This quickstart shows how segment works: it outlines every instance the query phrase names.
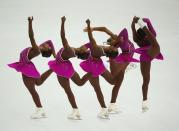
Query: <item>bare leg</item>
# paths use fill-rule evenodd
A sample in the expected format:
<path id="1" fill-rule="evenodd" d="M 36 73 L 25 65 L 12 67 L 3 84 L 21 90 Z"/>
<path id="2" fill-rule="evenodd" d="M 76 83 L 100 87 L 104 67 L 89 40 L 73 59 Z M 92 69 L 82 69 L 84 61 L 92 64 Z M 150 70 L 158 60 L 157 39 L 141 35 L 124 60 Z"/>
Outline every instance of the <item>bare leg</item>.
<path id="1" fill-rule="evenodd" d="M 99 77 L 91 77 L 93 78 L 89 78 L 91 79 L 89 80 L 91 85 L 92 85 L 95 91 L 99 102 L 102 108 L 106 108 L 105 101 L 104 103 L 104 99 L 100 86 L 99 81 Z"/>
<path id="2" fill-rule="evenodd" d="M 147 100 L 148 88 L 148 87 L 150 80 L 150 74 L 151 62 L 142 62 L 140 63 L 141 71 L 143 79 L 142 91 L 143 95 L 143 100 Z"/>
<path id="3" fill-rule="evenodd" d="M 113 76 L 106 68 L 106 71 L 102 74 L 101 75 L 106 81 L 112 85 L 115 85 L 116 80 L 116 76 Z"/>
<path id="4" fill-rule="evenodd" d="M 151 47 L 148 51 L 148 56 L 149 54 L 150 58 L 154 59 L 160 52 L 160 48 L 157 46 L 151 46 Z"/>
<path id="5" fill-rule="evenodd" d="M 90 74 L 90 73 L 85 74 L 81 79 L 79 75 L 77 72 L 75 72 L 71 79 L 72 79 L 73 82 L 79 86 L 81 86 L 85 84 L 89 79 L 91 75 Z"/>
<path id="6" fill-rule="evenodd" d="M 110 62 L 110 71 L 113 76 L 117 74 L 116 69 L 120 68 L 118 63 L 117 63 L 113 60 L 108 61 Z"/>
<path id="7" fill-rule="evenodd" d="M 148 54 L 152 59 L 156 57 L 160 52 L 160 47 L 156 39 L 152 33 L 145 27 L 143 29 L 147 35 L 148 39 L 151 44 L 151 48 L 148 50 Z"/>
<path id="8" fill-rule="evenodd" d="M 53 71 L 50 69 L 48 70 L 42 74 L 40 78 L 38 79 L 36 79 L 35 84 L 38 86 L 42 85 L 47 78 L 51 75 Z"/>
<path id="9" fill-rule="evenodd" d="M 64 89 L 66 94 L 68 97 L 68 99 L 70 103 L 73 108 L 78 108 L 76 104 L 75 98 L 72 91 L 70 87 L 70 84 L 69 79 L 63 77 L 57 76 L 58 80 L 60 84 L 63 88 Z"/>
<path id="10" fill-rule="evenodd" d="M 25 86 L 26 86 L 30 93 L 37 108 L 38 106 L 38 108 L 42 107 L 39 96 L 35 89 L 35 79 L 30 77 L 28 77 L 24 75 L 22 75 L 23 81 Z"/>
<path id="11" fill-rule="evenodd" d="M 112 93 L 111 99 L 111 103 L 115 103 L 118 95 L 119 90 L 123 81 L 124 77 L 125 71 L 129 63 L 125 63 L 123 64 L 119 64 L 120 69 L 119 67 L 118 70 L 119 68 L 118 72 L 119 72 L 117 76 L 116 83 L 113 88 Z"/>

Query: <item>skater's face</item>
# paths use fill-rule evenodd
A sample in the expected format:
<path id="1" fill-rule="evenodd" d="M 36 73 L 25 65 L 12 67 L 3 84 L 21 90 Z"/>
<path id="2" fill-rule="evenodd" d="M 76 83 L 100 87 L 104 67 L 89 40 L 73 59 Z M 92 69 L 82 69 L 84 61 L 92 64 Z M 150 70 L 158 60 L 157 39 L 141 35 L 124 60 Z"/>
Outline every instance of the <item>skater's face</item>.
<path id="1" fill-rule="evenodd" d="M 105 52 L 107 57 L 114 58 L 118 55 L 118 49 L 113 46 L 108 46 L 110 47 L 106 47 L 106 51 Z"/>
<path id="2" fill-rule="evenodd" d="M 147 39 L 147 35 L 146 34 L 143 30 L 144 29 L 139 28 L 137 31 L 138 36 L 139 34 L 140 40 L 146 40 Z"/>
<path id="3" fill-rule="evenodd" d="M 117 34 L 115 38 L 109 37 L 111 38 L 107 39 L 107 43 L 112 46 L 116 46 L 124 41 L 124 38 L 122 37 L 118 37 Z"/>
<path id="4" fill-rule="evenodd" d="M 44 43 L 40 45 L 39 48 L 41 53 L 43 57 L 50 57 L 52 53 L 52 49 L 51 48 L 48 44 L 49 43 Z"/>

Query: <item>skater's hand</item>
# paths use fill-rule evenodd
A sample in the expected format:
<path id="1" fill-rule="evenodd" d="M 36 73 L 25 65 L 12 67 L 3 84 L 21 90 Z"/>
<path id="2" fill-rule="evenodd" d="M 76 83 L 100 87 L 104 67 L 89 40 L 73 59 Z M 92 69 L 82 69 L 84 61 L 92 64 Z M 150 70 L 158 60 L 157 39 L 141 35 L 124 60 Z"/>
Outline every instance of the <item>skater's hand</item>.
<path id="1" fill-rule="evenodd" d="M 61 18 L 61 19 L 63 22 L 66 21 L 66 17 L 64 16 L 62 17 Z"/>
<path id="2" fill-rule="evenodd" d="M 88 18 L 86 21 L 87 24 L 90 24 L 90 20 Z"/>
<path id="3" fill-rule="evenodd" d="M 139 19 L 139 17 L 134 16 L 133 19 L 133 23 L 137 23 Z"/>
<path id="4" fill-rule="evenodd" d="M 33 21 L 33 16 L 29 17 L 28 16 L 28 21 L 31 22 Z"/>

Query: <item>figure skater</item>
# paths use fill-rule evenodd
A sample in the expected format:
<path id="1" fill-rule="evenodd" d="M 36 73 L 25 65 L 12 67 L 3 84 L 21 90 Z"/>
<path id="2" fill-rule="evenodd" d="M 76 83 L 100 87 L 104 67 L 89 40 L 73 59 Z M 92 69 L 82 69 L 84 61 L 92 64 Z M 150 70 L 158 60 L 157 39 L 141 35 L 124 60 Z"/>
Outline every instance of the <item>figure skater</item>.
<path id="1" fill-rule="evenodd" d="M 76 84 L 79 86 L 81 86 L 85 84 L 89 79 L 90 75 L 91 77 L 90 73 L 85 74 L 81 79 L 79 75 L 76 71 L 75 71 L 72 64 L 69 59 L 75 57 L 77 53 L 79 55 L 76 57 L 85 58 L 85 55 L 81 56 L 79 53 L 84 50 L 82 49 L 76 48 L 70 47 L 70 46 L 65 36 L 65 31 L 64 26 L 66 19 L 64 15 L 61 19 L 61 37 L 63 46 L 64 47 L 60 49 L 56 56 L 56 59 L 48 62 L 50 69 L 54 71 L 57 75 L 58 81 L 63 88 L 73 109 L 72 113 L 67 117 L 70 119 L 77 120 L 81 119 L 80 115 L 75 99 L 74 95 L 70 87 L 70 79 Z M 85 50 L 84 51 L 85 53 Z"/>
<path id="2" fill-rule="evenodd" d="M 109 60 L 110 64 L 110 70 L 113 76 L 116 76 L 116 83 L 114 86 L 112 91 L 111 102 L 108 108 L 108 112 L 111 113 L 118 113 L 118 111 L 116 101 L 120 87 L 123 81 L 124 77 L 125 71 L 130 62 L 138 62 L 140 61 L 134 58 L 133 59 L 134 52 L 134 48 L 135 50 L 133 43 L 129 40 L 128 36 L 128 32 L 126 28 L 125 28 L 117 35 L 113 33 L 108 29 L 105 27 L 91 27 L 91 31 L 97 31 L 104 32 L 110 36 L 111 37 L 107 40 L 107 44 L 114 47 L 119 48 L 122 50 L 122 53 L 117 56 L 118 57 L 112 58 L 110 56 Z M 86 31 L 86 29 L 83 30 Z"/>
<path id="3" fill-rule="evenodd" d="M 31 43 L 32 47 L 28 47 L 23 50 L 20 54 L 20 57 L 19 62 L 11 63 L 13 64 L 8 64 L 9 67 L 14 68 L 17 72 L 21 72 L 22 73 L 22 77 L 24 84 L 30 93 L 36 106 L 36 110 L 34 114 L 30 117 L 34 119 L 41 118 L 45 118 L 46 116 L 44 111 L 38 94 L 35 88 L 35 85 L 38 86 L 42 85 L 45 80 L 49 77 L 52 72 L 50 69 L 45 72 L 41 75 L 40 75 L 35 66 L 31 60 L 35 57 L 36 57 L 41 53 L 43 57 L 50 57 L 52 53 L 54 55 L 55 55 L 55 51 L 52 42 L 49 40 L 43 43 L 39 46 L 37 45 L 35 40 L 33 31 L 32 26 L 33 17 L 28 17 L 28 28 L 29 36 Z"/>
<path id="4" fill-rule="evenodd" d="M 109 83 L 113 85 L 115 84 L 115 76 L 112 76 L 110 72 L 106 69 L 101 58 L 99 57 L 104 56 L 115 58 L 118 54 L 118 50 L 114 47 L 111 46 L 111 47 L 98 46 L 94 38 L 93 37 L 92 33 L 90 29 L 90 22 L 89 18 L 86 22 L 87 24 L 88 38 L 89 36 L 90 43 L 88 43 L 84 45 L 85 47 L 90 49 L 90 55 L 88 59 L 80 63 L 81 68 L 86 72 L 90 72 L 92 75 L 92 76 L 89 81 L 90 81 L 90 83 L 93 87 L 95 91 L 99 102 L 102 108 L 99 114 L 98 115 L 99 118 L 108 119 L 108 113 L 105 102 L 104 103 L 104 99 L 100 86 L 99 81 L 99 77 L 100 75 Z"/>
<path id="5" fill-rule="evenodd" d="M 137 44 L 140 48 L 136 49 L 136 52 L 140 54 L 140 65 L 141 73 L 143 78 L 142 91 L 143 95 L 142 110 L 144 112 L 148 110 L 149 109 L 148 104 L 148 96 L 147 98 L 148 91 L 148 87 L 150 80 L 150 76 L 151 62 L 154 58 L 155 59 L 163 60 L 163 57 L 161 53 L 160 52 L 160 47 L 158 42 L 156 39 L 156 33 L 149 19 L 147 18 L 140 18 L 135 16 L 133 19 L 131 26 L 133 35 L 133 39 Z M 136 31 L 135 25 L 136 23 L 141 27 L 137 30 Z M 144 25 L 147 24 L 147 26 Z"/>

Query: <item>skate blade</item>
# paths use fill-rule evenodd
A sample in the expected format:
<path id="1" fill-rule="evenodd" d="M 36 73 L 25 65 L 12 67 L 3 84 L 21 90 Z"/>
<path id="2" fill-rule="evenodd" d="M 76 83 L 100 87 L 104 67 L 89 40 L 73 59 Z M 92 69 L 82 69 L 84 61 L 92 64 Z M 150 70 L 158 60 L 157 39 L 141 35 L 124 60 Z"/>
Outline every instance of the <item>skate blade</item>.
<path id="1" fill-rule="evenodd" d="M 142 113 L 144 113 L 148 112 L 149 108 L 142 108 Z"/>
<path id="2" fill-rule="evenodd" d="M 119 114 L 119 111 L 108 111 L 109 114 Z"/>
<path id="3" fill-rule="evenodd" d="M 110 120 L 109 116 L 98 116 L 99 119 Z"/>
<path id="4" fill-rule="evenodd" d="M 29 117 L 32 119 L 44 119 L 48 117 L 46 116 L 42 116 L 38 117 Z"/>
<path id="5" fill-rule="evenodd" d="M 69 120 L 82 120 L 82 118 L 80 117 L 68 117 Z"/>

